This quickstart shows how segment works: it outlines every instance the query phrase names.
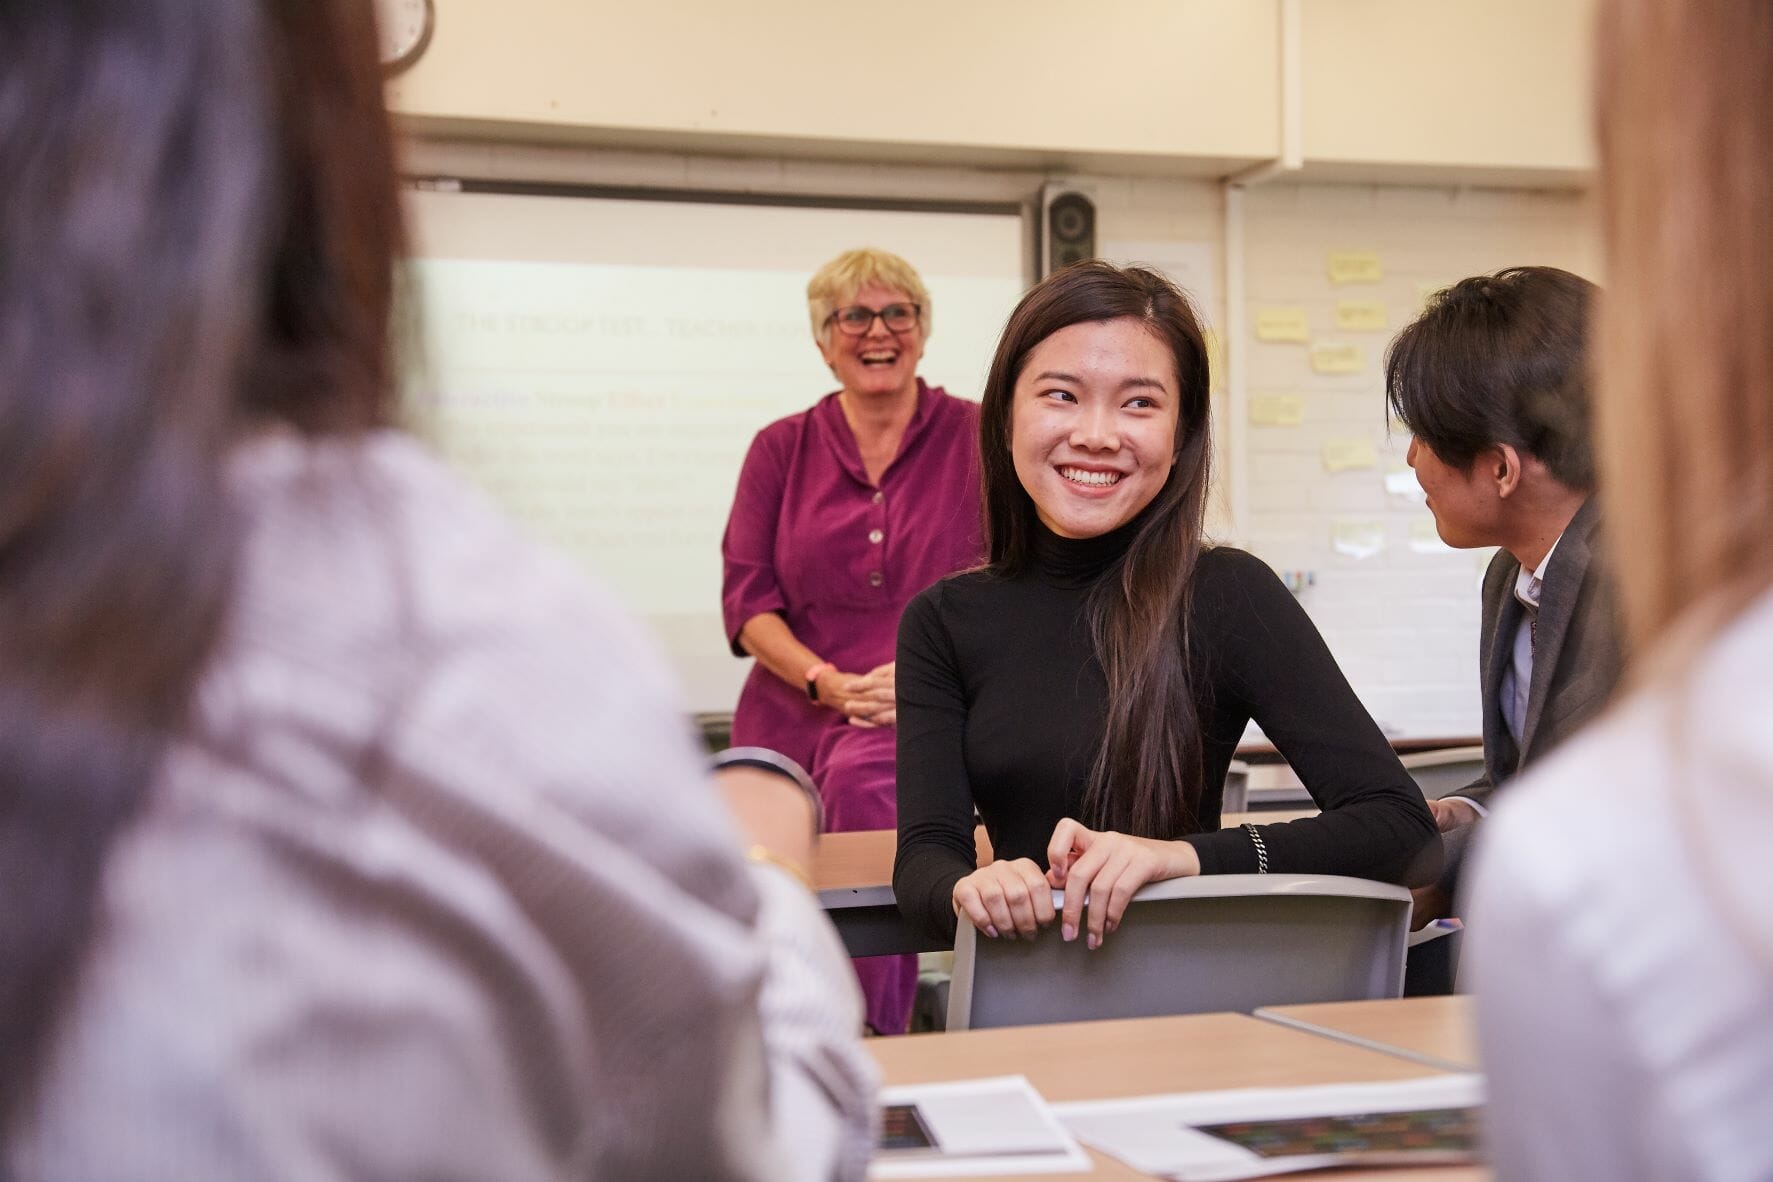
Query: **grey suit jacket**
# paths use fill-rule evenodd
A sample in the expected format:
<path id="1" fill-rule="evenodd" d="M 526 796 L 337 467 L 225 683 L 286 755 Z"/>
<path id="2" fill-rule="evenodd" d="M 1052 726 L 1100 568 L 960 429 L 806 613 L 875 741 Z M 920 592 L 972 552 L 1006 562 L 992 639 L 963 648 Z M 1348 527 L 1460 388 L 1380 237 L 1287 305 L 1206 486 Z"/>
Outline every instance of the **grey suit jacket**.
<path id="1" fill-rule="evenodd" d="M 1598 555 L 1599 506 L 1591 497 L 1572 519 L 1553 553 L 1542 584 L 1533 669 L 1520 743 L 1511 735 L 1500 706 L 1500 690 L 1511 661 L 1514 639 L 1525 609 L 1513 592 L 1522 566 L 1508 551 L 1498 551 L 1489 566 L 1484 579 L 1480 641 L 1485 775 L 1454 794 L 1486 805 L 1497 788 L 1548 753 L 1604 708 L 1620 678 L 1623 658 L 1613 579 Z M 1450 889 L 1457 882 L 1462 842 L 1449 843 L 1448 867 L 1441 881 Z"/>

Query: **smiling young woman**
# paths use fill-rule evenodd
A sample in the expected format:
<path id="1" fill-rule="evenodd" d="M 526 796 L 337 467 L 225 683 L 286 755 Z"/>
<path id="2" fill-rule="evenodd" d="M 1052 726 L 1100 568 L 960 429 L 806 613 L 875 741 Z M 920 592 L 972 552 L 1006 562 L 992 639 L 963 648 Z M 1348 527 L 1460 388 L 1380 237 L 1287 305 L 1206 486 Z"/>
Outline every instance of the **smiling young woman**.
<path id="1" fill-rule="evenodd" d="M 1202 537 L 1210 452 L 1208 368 L 1202 333 L 1184 294 L 1153 272 L 1090 262 L 1054 274 L 1027 295 L 1008 322 L 988 379 L 980 416 L 989 564 L 945 579 L 911 601 L 900 626 L 898 657 L 898 847 L 894 890 L 905 915 L 945 939 L 961 916 L 988 935 L 1027 934 L 1060 918 L 1065 938 L 1101 943 L 1136 888 L 1157 879 L 1213 872 L 1308 871 L 1423 882 L 1438 869 L 1440 842 L 1422 796 L 1350 689 L 1306 615 L 1264 563 L 1236 549 L 1206 546 Z M 1294 766 L 1324 813 L 1304 821 L 1220 831 L 1222 784 L 1235 747 L 1252 717 Z M 975 870 L 973 809 L 984 818 L 998 861 Z M 1054 916 L 1052 889 L 1066 888 L 1066 915 Z"/>
<path id="2" fill-rule="evenodd" d="M 1013 391 L 1011 449 L 1016 475 L 1034 503 L 1040 524 L 1062 538 L 1085 538 L 1107 533 L 1133 519 L 1167 481 L 1173 466 L 1179 400 L 1175 366 L 1162 339 L 1136 317 L 1069 325 L 1034 346 Z"/>

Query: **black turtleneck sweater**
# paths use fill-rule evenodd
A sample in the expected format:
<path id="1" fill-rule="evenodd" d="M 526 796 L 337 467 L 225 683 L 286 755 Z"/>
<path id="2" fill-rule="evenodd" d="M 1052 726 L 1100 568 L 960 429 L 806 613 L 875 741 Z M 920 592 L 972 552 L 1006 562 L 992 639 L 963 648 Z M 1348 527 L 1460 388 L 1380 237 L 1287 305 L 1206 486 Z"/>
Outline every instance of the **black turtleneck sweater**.
<path id="1" fill-rule="evenodd" d="M 1131 540 L 1132 525 L 1101 537 L 1073 542 L 1040 529 L 1029 570 L 1011 578 L 982 569 L 951 576 L 916 596 L 902 616 L 897 652 L 898 842 L 893 884 L 901 913 L 939 939 L 953 938 L 953 884 L 975 867 L 973 811 L 978 808 L 998 859 L 1030 858 L 1045 868 L 1047 843 L 1059 819 L 1076 814 L 1106 726 L 1106 681 L 1090 637 L 1085 606 L 1090 587 L 1115 569 Z M 1410 884 L 1431 881 L 1440 861 L 1439 835 L 1422 795 L 1347 683 L 1309 618 L 1266 564 L 1235 548 L 1204 550 L 1194 573 L 1188 622 L 1190 683 L 1201 726 L 1204 772 L 1199 833 L 1189 836 L 1206 874 L 1257 871 L 1253 842 L 1245 829 L 1219 830 L 1223 781 L 1247 722 L 1253 718 L 1300 776 L 1322 813 L 1309 819 L 1260 826 L 1272 871 L 1343 874 Z"/>

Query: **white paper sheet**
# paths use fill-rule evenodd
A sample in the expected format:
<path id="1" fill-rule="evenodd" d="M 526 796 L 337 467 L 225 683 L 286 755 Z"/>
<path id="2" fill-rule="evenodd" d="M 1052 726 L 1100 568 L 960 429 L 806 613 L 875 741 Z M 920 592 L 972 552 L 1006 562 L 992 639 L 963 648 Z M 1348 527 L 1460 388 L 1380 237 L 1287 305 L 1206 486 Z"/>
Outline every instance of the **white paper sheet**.
<path id="1" fill-rule="evenodd" d="M 1062 1104 L 1052 1107 L 1062 1123 L 1082 1141 L 1146 1173 L 1198 1182 L 1231 1182 L 1335 1165 L 1334 1157 L 1267 1158 L 1191 1126 L 1224 1122 L 1474 1106 L 1483 1103 L 1483 1076 L 1476 1074 L 1450 1074 L 1379 1084 L 1347 1084 L 1290 1088 L 1229 1090 Z"/>
<path id="2" fill-rule="evenodd" d="M 1094 1164 L 1025 1077 L 1017 1075 L 941 1083 L 909 1085 L 881 1089 L 881 1105 L 915 1104 L 939 1147 L 933 1152 L 898 1157 L 886 1152 L 876 1158 L 869 1171 L 870 1179 L 977 1177 L 1008 1174 L 1091 1172 Z"/>

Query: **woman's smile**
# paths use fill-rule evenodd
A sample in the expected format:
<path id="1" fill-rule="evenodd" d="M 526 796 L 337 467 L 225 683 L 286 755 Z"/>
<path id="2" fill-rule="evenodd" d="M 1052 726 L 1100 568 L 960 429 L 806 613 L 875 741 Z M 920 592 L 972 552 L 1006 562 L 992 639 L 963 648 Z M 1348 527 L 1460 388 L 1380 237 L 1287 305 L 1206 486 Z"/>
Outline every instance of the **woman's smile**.
<path id="1" fill-rule="evenodd" d="M 1032 349 L 1014 388 L 1011 422 L 1011 453 L 1018 479 L 1035 504 L 1040 521 L 1060 537 L 1085 538 L 1110 532 L 1138 515 L 1164 487 L 1174 461 L 1179 400 L 1175 367 L 1168 346 L 1141 321 L 1127 318 L 1076 323 L 1051 334 Z"/>

